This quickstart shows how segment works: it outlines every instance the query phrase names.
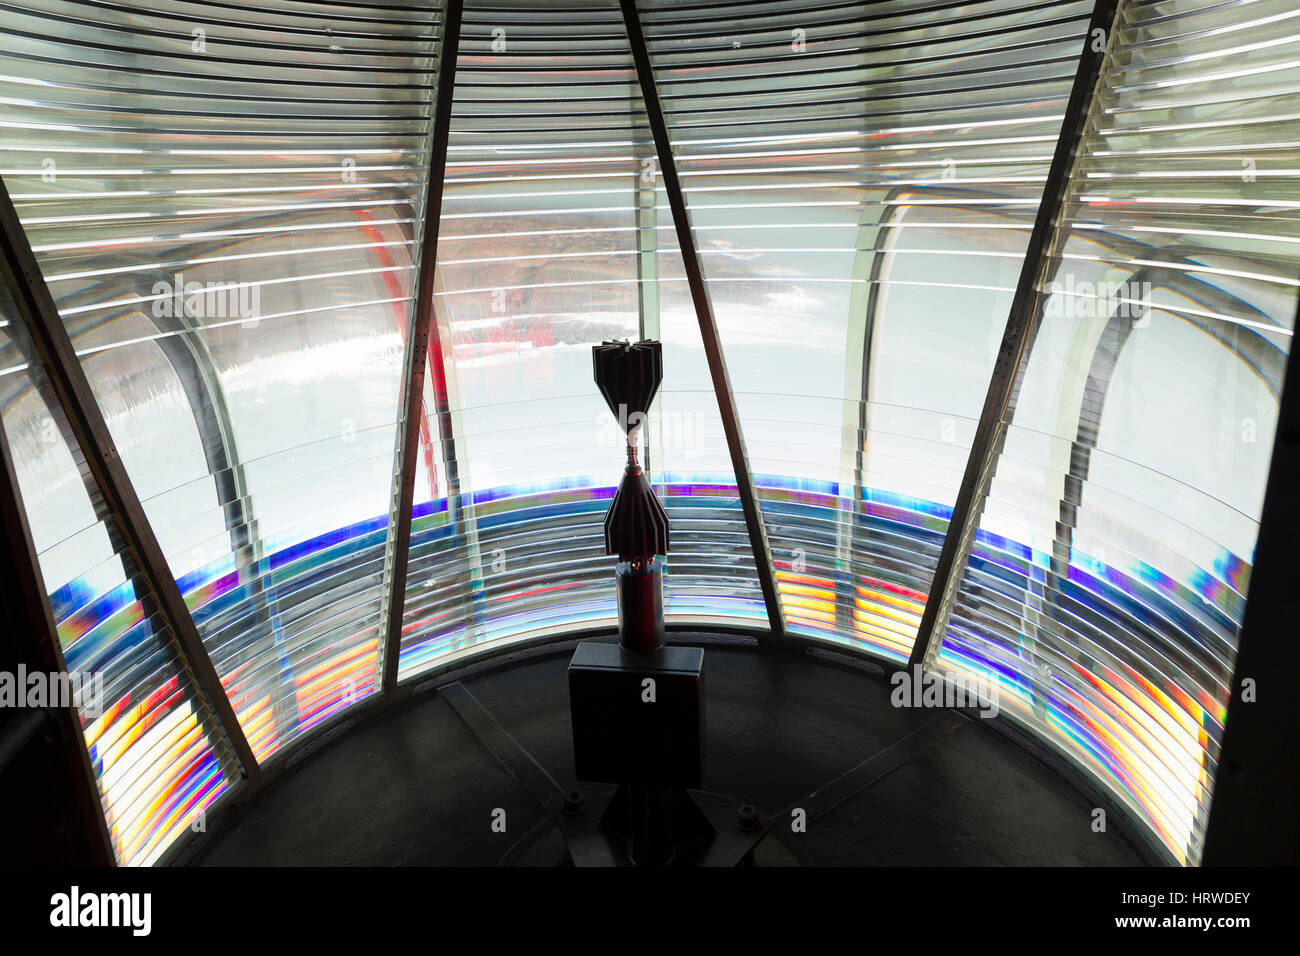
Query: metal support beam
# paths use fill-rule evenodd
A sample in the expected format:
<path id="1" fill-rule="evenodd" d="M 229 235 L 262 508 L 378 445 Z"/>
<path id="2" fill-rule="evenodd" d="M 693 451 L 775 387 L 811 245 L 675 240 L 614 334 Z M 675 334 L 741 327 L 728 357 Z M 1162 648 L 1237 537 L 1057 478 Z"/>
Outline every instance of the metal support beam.
<path id="1" fill-rule="evenodd" d="M 434 281 L 447 152 L 463 6 L 463 0 L 448 0 L 439 41 L 435 102 L 422 217 L 422 236 L 414 318 L 409 332 L 400 408 L 402 413 L 395 452 L 395 492 L 390 520 L 384 579 L 386 590 L 380 632 L 382 642 L 381 691 L 389 695 L 396 686 L 404 612 L 421 411 L 425 380 L 430 367 L 446 477 L 449 521 L 456 522 L 452 497 L 459 511 L 459 480 L 440 330 L 434 314 Z"/>
<path id="2" fill-rule="evenodd" d="M 928 666 L 941 648 L 953 605 L 963 577 L 998 458 L 1001 452 L 1032 344 L 1042 320 L 1046 298 L 1039 289 L 1050 262 L 1057 225 L 1103 63 L 1111 45 L 1118 0 L 1097 0 L 1084 40 L 1080 60 L 996 360 L 983 407 L 908 666 Z"/>
<path id="3" fill-rule="evenodd" d="M 1292 338 L 1246 605 L 1230 689 L 1231 695 L 1209 815 L 1202 865 L 1294 865 L 1300 858 L 1300 829 L 1295 826 L 1296 793 L 1300 790 L 1300 767 L 1293 747 L 1300 733 L 1300 707 L 1296 706 L 1294 682 L 1300 670 L 1300 642 L 1295 639 L 1300 613 L 1300 565 L 1295 558 L 1295 542 L 1300 539 L 1300 394 L 1300 349 Z M 1248 680 L 1255 688 L 1247 694 Z"/>
<path id="4" fill-rule="evenodd" d="M 0 181 L 0 232 L 4 269 L 12 285 L 16 306 L 30 337 L 34 358 L 44 366 L 49 382 L 106 507 L 118 527 L 141 578 L 177 644 L 182 665 L 191 673 L 197 690 L 225 736 L 244 776 L 255 781 L 261 771 L 208 655 L 184 599 L 115 446 L 111 434 L 39 267 L 5 185 Z"/>
<path id="5" fill-rule="evenodd" d="M 764 524 L 748 461 L 734 396 L 700 258 L 694 242 L 686 204 L 672 153 L 665 119 L 647 47 L 634 0 L 620 0 L 633 58 L 659 163 L 659 170 L 667 195 L 714 388 L 772 634 L 779 640 L 784 634 L 785 624 Z"/>

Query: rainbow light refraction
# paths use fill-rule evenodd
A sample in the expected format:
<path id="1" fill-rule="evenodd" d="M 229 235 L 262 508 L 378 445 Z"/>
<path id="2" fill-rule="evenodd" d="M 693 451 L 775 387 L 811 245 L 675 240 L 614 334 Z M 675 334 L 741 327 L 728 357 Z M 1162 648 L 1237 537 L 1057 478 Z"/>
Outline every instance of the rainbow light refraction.
<path id="1" fill-rule="evenodd" d="M 941 669 L 980 675 L 998 685 L 1003 716 L 1027 724 L 1094 777 L 1139 816 L 1179 862 L 1188 862 L 1204 816 L 1227 705 L 1220 688 L 1205 686 L 1144 659 L 1136 642 L 1128 659 L 1080 651 L 1068 665 L 1043 670 L 1030 637 L 982 632 L 956 617 L 938 658 Z M 98 717 L 85 723 L 85 733 L 119 859 L 126 864 L 152 863 L 229 786 L 189 689 L 168 661 L 166 633 L 154 630 L 128 585 L 93 596 L 81 582 L 70 582 L 52 595 L 70 668 L 87 672 L 104 669 L 115 694 Z M 485 647 L 615 624 L 616 610 L 603 556 L 594 544 L 574 557 L 575 567 L 595 569 L 592 575 L 521 577 L 503 587 L 490 584 L 490 566 L 466 586 L 469 606 L 410 613 L 405 622 L 399 673 L 404 680 Z M 853 560 L 837 560 L 831 535 L 825 548 L 775 559 L 780 596 L 790 631 L 896 662 L 906 661 L 928 596 L 901 569 L 895 580 L 853 571 Z M 281 750 L 286 694 L 292 703 L 292 734 L 306 733 L 376 691 L 378 639 L 373 629 L 354 644 L 284 670 L 279 693 L 240 691 L 251 656 L 220 675 L 258 760 L 271 759 Z M 1126 634 L 1174 616 L 1170 609 L 1194 599 L 1239 615 L 1242 603 L 1222 597 L 1223 580 L 1208 570 L 1183 583 L 1147 567 L 1116 569 L 1080 553 L 1059 585 Z M 946 525 L 946 508 L 880 492 L 842 500 L 835 487 L 793 488 L 765 475 L 760 488 L 768 525 L 830 528 L 854 522 L 862 541 L 883 535 L 931 540 Z M 573 480 L 545 486 L 503 487 L 484 492 L 473 502 L 480 531 L 497 526 L 517 534 L 535 524 L 582 538 L 614 490 Z M 284 547 L 252 570 L 281 601 L 312 584 L 312 572 L 350 554 L 358 561 L 372 552 L 379 518 Z M 980 533 L 975 560 L 1015 588 L 1023 601 L 1047 585 L 1048 557 L 1014 541 Z M 674 588 L 669 561 L 666 602 L 670 619 L 765 623 L 761 600 L 728 600 L 696 585 Z M 250 581 L 220 562 L 181 581 L 198 623 L 251 593 Z M 684 509 L 735 506 L 736 489 L 708 477 L 672 476 L 664 498 L 682 515 Z M 418 506 L 412 546 L 453 551 L 459 541 L 444 500 Z M 1219 565 L 1239 580 L 1249 569 L 1227 555 Z M 535 539 L 540 554 L 563 544 L 541 534 Z M 1231 619 L 1223 613 L 1220 639 L 1231 639 Z"/>

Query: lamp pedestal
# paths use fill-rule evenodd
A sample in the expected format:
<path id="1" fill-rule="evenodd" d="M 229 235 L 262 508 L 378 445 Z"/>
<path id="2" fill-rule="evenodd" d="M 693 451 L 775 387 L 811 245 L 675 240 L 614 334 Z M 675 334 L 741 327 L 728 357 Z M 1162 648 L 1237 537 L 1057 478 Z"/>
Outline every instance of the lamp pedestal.
<path id="1" fill-rule="evenodd" d="M 655 557 L 651 562 L 639 566 L 631 562 L 619 562 L 616 566 L 616 576 L 620 640 L 620 644 L 625 650 L 647 652 L 661 648 L 665 639 L 662 592 L 663 558 Z"/>
<path id="2" fill-rule="evenodd" d="M 741 839 L 717 840 L 719 830 L 687 791 L 701 785 L 703 745 L 703 649 L 665 646 L 662 586 L 664 559 L 669 547 L 668 516 L 637 460 L 637 439 L 662 377 L 660 342 L 607 342 L 593 348 L 594 379 L 627 437 L 625 470 L 604 519 L 605 553 L 618 556 L 616 574 L 620 644 L 582 642 L 574 653 L 568 672 L 576 776 L 581 780 L 618 786 L 599 824 L 581 808 L 582 800 L 570 801 L 574 809 L 561 817 L 561 829 L 575 865 L 681 865 L 734 865 L 748 856 L 767 829 L 745 825 Z"/>

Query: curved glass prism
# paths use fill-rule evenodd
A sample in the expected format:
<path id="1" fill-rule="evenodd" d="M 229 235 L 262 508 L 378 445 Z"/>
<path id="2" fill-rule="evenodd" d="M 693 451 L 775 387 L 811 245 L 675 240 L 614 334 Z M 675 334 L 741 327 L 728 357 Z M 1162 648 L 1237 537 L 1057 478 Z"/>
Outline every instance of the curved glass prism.
<path id="1" fill-rule="evenodd" d="M 916 638 L 1036 216 L 1053 216 L 1045 308 L 936 663 L 950 674 L 993 680 L 1004 712 L 1113 794 L 1176 863 L 1200 860 L 1300 282 L 1295 160 L 1300 139 L 1300 18 L 1290 0 L 1122 0 L 1061 209 L 1039 209 L 1094 6 L 1089 0 L 885 0 L 873 4 L 641 0 L 636 4 L 672 155 L 657 155 L 619 0 L 465 0 L 449 115 L 434 110 L 446 4 L 27 0 L 0 8 L 0 172 L 123 462 L 257 760 L 276 761 L 379 689 L 386 600 L 402 597 L 396 680 L 410 684 L 478 654 L 616 625 L 614 578 L 601 527 L 622 463 L 624 438 L 592 382 L 591 346 L 607 340 L 660 340 L 664 367 L 640 457 L 672 524 L 663 591 L 668 624 L 764 632 L 769 625 L 755 558 L 661 168 L 674 163 L 718 327 L 788 632 L 889 663 L 905 662 Z M 224 740 L 106 512 L 10 300 L 2 298 L 0 407 L 65 654 L 74 671 L 104 675 L 110 704 L 82 721 L 119 861 L 155 863 L 201 813 L 241 786 Z M 411 514 L 397 514 L 399 406 L 423 268 L 440 349 L 427 353 Z M 406 579 L 386 574 L 390 526 L 412 523 Z M 430 181 L 443 185 L 437 249 L 420 248 Z M 430 162 L 436 126 L 447 124 L 446 164 Z"/>

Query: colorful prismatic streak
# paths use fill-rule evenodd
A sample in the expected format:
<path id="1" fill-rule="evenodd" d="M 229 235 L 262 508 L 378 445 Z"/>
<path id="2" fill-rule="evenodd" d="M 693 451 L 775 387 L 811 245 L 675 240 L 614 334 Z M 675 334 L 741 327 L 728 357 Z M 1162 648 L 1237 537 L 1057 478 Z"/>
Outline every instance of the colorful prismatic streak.
<path id="1" fill-rule="evenodd" d="M 110 668 L 109 687 L 120 686 L 122 673 L 139 672 L 137 681 L 114 699 L 107 701 L 101 714 L 89 715 L 83 703 L 83 734 L 98 782 L 114 849 L 120 864 L 149 864 L 217 799 L 226 784 L 211 746 L 182 687 L 176 663 L 126 639 L 135 631 L 148 631 L 139 603 L 124 608 L 125 616 L 136 620 L 134 627 L 117 631 L 121 653 Z M 98 644 L 102 638 L 93 628 L 78 639 Z M 151 670 L 154 663 L 162 663 L 161 671 Z"/>
<path id="2" fill-rule="evenodd" d="M 987 678 L 1000 692 L 1001 714 L 1025 724 L 1094 776 L 1142 819 L 1179 862 L 1195 862 L 1228 699 L 1207 648 L 1233 645 L 1250 566 L 1230 554 L 1178 580 L 1144 563 L 1120 568 L 1073 552 L 1065 576 L 1051 574 L 1051 557 L 1014 540 L 979 532 L 971 567 L 1001 608 L 1038 607 L 1035 633 L 988 627 L 960 598 L 938 660 L 942 668 Z M 109 693 L 101 714 L 82 717 L 118 859 L 126 864 L 152 863 L 229 786 L 166 634 L 154 629 L 129 583 L 96 594 L 79 579 L 50 595 L 70 670 L 104 672 Z M 779 591 L 789 630 L 898 662 L 907 660 L 928 596 L 913 564 L 889 555 L 935 551 L 948 522 L 945 507 L 874 490 L 844 499 L 835 485 L 760 476 L 760 499 L 772 546 Z M 278 600 L 319 587 L 322 576 L 373 556 L 385 530 L 382 517 L 284 546 L 240 572 L 227 560 L 188 574 L 179 582 L 203 634 L 208 621 L 242 613 L 258 593 L 268 603 L 272 634 L 260 634 L 220 675 L 258 760 L 280 753 L 287 738 L 309 731 L 376 691 L 378 626 L 304 653 L 280 646 Z M 495 573 L 487 553 L 478 567 L 461 566 L 463 585 L 448 586 L 443 603 L 424 603 L 404 621 L 399 674 L 405 679 L 483 646 L 610 623 L 617 617 L 605 562 L 596 545 L 565 574 Z M 577 477 L 566 481 L 489 489 L 466 498 L 480 533 L 536 542 L 540 558 L 554 550 L 553 529 L 595 527 L 613 490 Z M 731 619 L 762 626 L 762 601 L 719 586 L 674 586 L 669 562 L 665 604 L 678 621 Z M 671 508 L 699 508 L 702 515 L 739 513 L 736 488 L 714 476 L 671 475 L 661 483 Z M 465 538 L 443 500 L 417 505 L 411 544 L 432 550 L 464 548 Z M 275 654 L 278 683 L 249 685 L 263 654 Z M 226 651 L 239 634 L 221 634 Z M 510 555 L 527 569 L 528 553 Z"/>

